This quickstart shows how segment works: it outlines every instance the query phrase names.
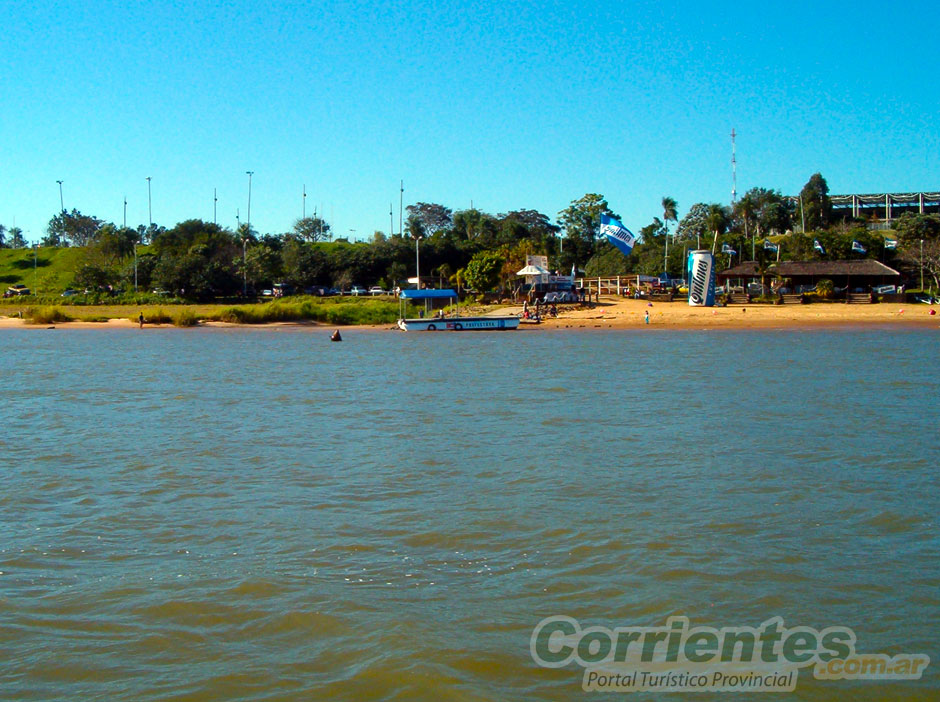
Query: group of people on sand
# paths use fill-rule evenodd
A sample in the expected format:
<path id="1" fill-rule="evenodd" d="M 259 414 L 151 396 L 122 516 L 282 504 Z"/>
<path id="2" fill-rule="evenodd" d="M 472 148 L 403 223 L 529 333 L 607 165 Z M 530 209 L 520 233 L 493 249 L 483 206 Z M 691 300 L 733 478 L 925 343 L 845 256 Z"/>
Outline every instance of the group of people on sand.
<path id="1" fill-rule="evenodd" d="M 523 301 L 522 319 L 533 319 L 537 321 L 541 321 L 542 311 L 542 307 L 547 308 L 547 314 L 553 318 L 557 316 L 557 305 L 553 302 L 548 305 L 542 303 L 541 299 L 536 299 L 535 304 L 535 308 L 534 315 L 530 310 L 528 301 Z"/>

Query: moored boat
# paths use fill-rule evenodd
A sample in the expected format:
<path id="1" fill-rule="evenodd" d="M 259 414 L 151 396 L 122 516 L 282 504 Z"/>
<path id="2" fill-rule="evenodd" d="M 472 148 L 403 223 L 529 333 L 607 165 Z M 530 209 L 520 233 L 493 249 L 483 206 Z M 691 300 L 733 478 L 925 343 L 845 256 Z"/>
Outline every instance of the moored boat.
<path id="1" fill-rule="evenodd" d="M 418 318 L 405 318 L 403 312 L 397 324 L 402 331 L 433 331 L 508 330 L 515 329 L 519 326 L 520 318 L 516 316 L 460 316 L 459 312 L 454 316 L 433 315 L 430 305 L 432 300 L 438 299 L 447 300 L 458 300 L 457 292 L 450 290 L 425 289 L 427 290 L 402 290 L 400 296 L 402 311 L 406 300 L 423 300 L 425 304 L 425 310 L 426 316 Z"/>
<path id="2" fill-rule="evenodd" d="M 397 324 L 402 331 L 432 331 L 441 330 L 458 331 L 481 330 L 500 330 L 517 329 L 521 320 L 517 317 L 508 316 L 494 317 L 484 316 L 480 317 L 455 317 L 407 319 L 400 319 Z"/>

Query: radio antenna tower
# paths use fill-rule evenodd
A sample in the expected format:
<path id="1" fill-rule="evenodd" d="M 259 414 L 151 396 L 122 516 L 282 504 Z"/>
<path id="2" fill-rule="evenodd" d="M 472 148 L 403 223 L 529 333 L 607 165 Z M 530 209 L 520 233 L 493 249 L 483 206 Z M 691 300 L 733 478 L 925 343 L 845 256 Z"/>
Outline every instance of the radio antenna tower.
<path id="1" fill-rule="evenodd" d="M 733 208 L 736 203 L 736 147 L 735 142 L 736 134 L 733 127 L 731 134 L 732 144 L 732 157 L 731 161 L 732 167 L 732 180 L 731 203 Z"/>

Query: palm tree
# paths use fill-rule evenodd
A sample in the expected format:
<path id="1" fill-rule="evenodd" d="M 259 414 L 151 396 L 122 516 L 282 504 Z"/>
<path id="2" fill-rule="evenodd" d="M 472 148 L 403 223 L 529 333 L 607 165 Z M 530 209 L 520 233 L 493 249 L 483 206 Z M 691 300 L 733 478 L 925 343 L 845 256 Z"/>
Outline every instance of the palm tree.
<path id="1" fill-rule="evenodd" d="M 664 196 L 661 203 L 663 208 L 664 220 L 666 232 L 665 239 L 664 272 L 668 272 L 668 246 L 669 238 L 668 225 L 670 221 L 677 222 L 677 203 L 675 199 L 669 196 Z"/>
<path id="2" fill-rule="evenodd" d="M 708 213 L 706 217 L 707 226 L 710 231 L 714 232 L 714 237 L 712 251 L 714 255 L 718 236 L 726 231 L 730 223 L 730 215 L 728 211 L 724 206 L 717 204 L 711 204 L 708 208 Z"/>

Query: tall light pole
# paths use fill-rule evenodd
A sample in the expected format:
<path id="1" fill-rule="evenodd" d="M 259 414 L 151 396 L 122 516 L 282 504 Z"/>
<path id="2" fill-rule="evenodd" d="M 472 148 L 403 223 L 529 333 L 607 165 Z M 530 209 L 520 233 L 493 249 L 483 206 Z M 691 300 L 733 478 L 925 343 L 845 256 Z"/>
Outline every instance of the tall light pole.
<path id="1" fill-rule="evenodd" d="M 246 171 L 248 178 L 248 200 L 247 223 L 246 230 L 243 234 L 243 296 L 247 298 L 247 265 L 246 261 L 247 245 L 247 237 L 251 230 L 250 221 L 251 191 L 251 184 L 253 173 L 253 171 Z"/>
<path id="2" fill-rule="evenodd" d="M 138 252 L 137 247 L 138 243 L 137 239 L 138 235 L 135 231 L 134 246 L 134 280 L 135 294 L 138 289 Z M 123 228 L 126 233 L 127 230 L 126 220 L 127 204 L 127 198 L 125 193 L 123 205 Z"/>
<path id="3" fill-rule="evenodd" d="M 60 207 L 62 212 L 66 211 L 65 210 L 64 205 L 63 190 L 62 188 L 63 184 L 63 180 L 57 180 L 56 182 L 58 183 L 60 192 Z"/>
<path id="4" fill-rule="evenodd" d="M 217 190 L 218 189 L 214 188 L 214 196 L 213 219 L 213 224 L 217 224 L 217 204 L 218 200 L 217 195 Z"/>
<path id="5" fill-rule="evenodd" d="M 399 237 L 403 236 L 403 228 L 402 224 L 403 220 L 402 212 L 403 208 L 403 194 L 404 190 L 403 185 L 403 179 L 400 184 L 400 218 Z"/>
<path id="6" fill-rule="evenodd" d="M 148 214 L 149 228 L 152 229 L 153 222 L 152 221 L 152 210 L 151 187 L 151 178 L 149 175 L 146 180 L 148 184 Z"/>
<path id="7" fill-rule="evenodd" d="M 302 196 L 303 204 L 302 215 L 302 219 L 306 219 L 305 212 L 306 196 L 305 183 L 303 186 L 303 192 Z"/>
<path id="8" fill-rule="evenodd" d="M 394 235 L 393 226 L 393 206 L 391 202 L 390 203 L 390 228 L 389 235 L 390 237 Z"/>
<path id="9" fill-rule="evenodd" d="M 252 178 L 254 171 L 245 171 L 248 176 L 248 201 L 247 218 L 247 222 L 248 232 L 250 232 L 250 222 L 251 194 Z"/>

